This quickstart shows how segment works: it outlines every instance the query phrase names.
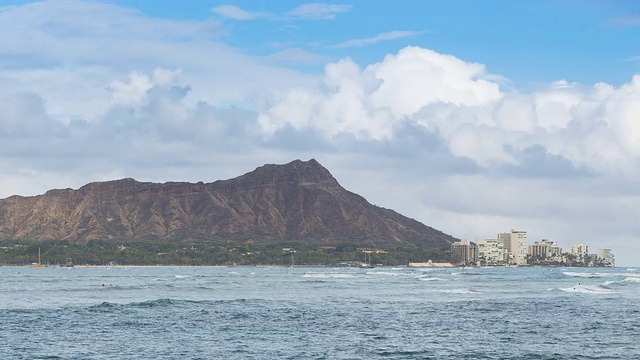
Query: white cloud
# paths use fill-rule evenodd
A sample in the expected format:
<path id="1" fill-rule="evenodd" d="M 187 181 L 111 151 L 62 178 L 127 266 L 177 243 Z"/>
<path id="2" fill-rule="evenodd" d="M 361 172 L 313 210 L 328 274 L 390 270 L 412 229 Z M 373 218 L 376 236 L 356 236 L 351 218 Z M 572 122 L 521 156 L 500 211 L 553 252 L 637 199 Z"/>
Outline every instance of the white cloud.
<path id="1" fill-rule="evenodd" d="M 306 63 L 324 63 L 328 61 L 328 57 L 321 55 L 315 54 L 300 48 L 289 48 L 277 52 L 273 54 L 269 55 L 268 59 L 274 62 L 279 63 L 291 63 L 295 64 Z"/>
<path id="2" fill-rule="evenodd" d="M 34 92 L 43 98 L 49 113 L 64 122 L 80 119 L 90 120 L 107 110 L 111 101 L 109 89 L 131 74 L 149 74 L 157 68 L 182 69 L 182 81 L 191 84 L 193 103 L 201 100 L 223 105 L 249 104 L 267 102 L 268 95 L 259 89 L 278 91 L 309 80 L 311 76 L 277 67 L 263 59 L 249 56 L 216 40 L 223 32 L 217 23 L 211 20 L 195 21 L 183 21 L 147 18 L 134 11 L 101 2 L 61 1 L 33 3 L 7 9 L 0 13 L 0 43 L 0 77 L 4 86 L 0 88 L 0 95 L 21 92 Z M 143 94 L 145 86 L 140 84 L 139 95 Z M 8 36 L 17 32 L 21 36 Z"/>
<path id="3" fill-rule="evenodd" d="M 212 12 L 222 16 L 236 20 L 253 20 L 259 18 L 269 17 L 270 15 L 265 13 L 259 12 L 251 12 L 244 10 L 237 6 L 233 5 L 221 5 L 215 7 L 211 9 Z"/>
<path id="4" fill-rule="evenodd" d="M 327 65 L 325 77 L 318 89 L 296 89 L 291 91 L 286 100 L 260 115 L 259 121 L 269 134 L 288 124 L 298 128 L 306 126 L 317 127 L 333 135 L 343 132 L 348 132 L 377 139 L 389 138 L 392 134 L 394 126 L 405 118 L 413 116 L 425 106 L 438 103 L 451 103 L 456 105 L 473 106 L 499 100 L 502 95 L 497 85 L 477 77 L 485 73 L 483 66 L 464 62 L 456 58 L 420 48 L 405 48 L 397 55 L 388 55 L 383 62 L 372 64 L 362 71 L 352 60 L 346 59 L 334 64 Z"/>
<path id="5" fill-rule="evenodd" d="M 242 21 L 246 20 L 265 19 L 279 21 L 295 19 L 306 20 L 328 20 L 335 19 L 338 14 L 349 12 L 351 9 L 351 5 L 319 3 L 308 3 L 299 6 L 287 12 L 283 15 L 279 14 L 273 14 L 265 12 L 251 12 L 234 5 L 223 5 L 217 6 L 211 9 L 212 12 L 221 16 L 232 19 Z"/>
<path id="6" fill-rule="evenodd" d="M 296 18 L 321 20 L 330 19 L 336 19 L 337 14 L 349 12 L 352 5 L 319 3 L 307 3 L 309 4 L 304 4 L 297 7 L 287 13 L 288 16 Z"/>
<path id="7" fill-rule="evenodd" d="M 112 104 L 116 105 L 135 106 L 147 100 L 147 96 L 150 89 L 154 86 L 172 84 L 180 75 L 181 71 L 178 70 L 172 71 L 160 68 L 156 68 L 152 76 L 148 76 L 137 72 L 130 73 L 128 82 L 114 81 L 106 87 L 111 93 Z"/>
<path id="8" fill-rule="evenodd" d="M 400 117 L 413 115 L 423 107 L 436 103 L 449 103 L 460 106 L 472 106 L 484 104 L 500 99 L 503 95 L 497 85 L 481 78 L 486 71 L 483 65 L 475 63 L 469 63 L 448 55 L 441 54 L 430 50 L 413 47 L 409 47 L 402 50 L 396 55 L 387 55 L 384 61 L 369 66 L 367 70 L 373 73 L 374 77 L 381 80 L 380 85 L 372 95 L 372 100 L 379 105 L 389 107 L 393 113 Z"/>
<path id="9" fill-rule="evenodd" d="M 361 47 L 374 44 L 379 42 L 384 41 L 400 39 L 414 36 L 425 33 L 425 31 L 393 31 L 389 32 L 381 33 L 373 37 L 369 38 L 357 39 L 346 41 L 333 45 L 329 46 L 329 48 L 338 48 Z"/>
<path id="10" fill-rule="evenodd" d="M 597 84 L 591 87 L 559 81 L 550 84 L 548 88 L 531 94 L 507 93 L 501 91 L 498 84 L 488 80 L 484 66 L 425 49 L 410 47 L 402 50 L 396 55 L 388 55 L 384 60 L 361 69 L 349 59 L 327 65 L 324 79 L 315 89 L 303 88 L 292 90 L 282 101 L 260 115 L 259 121 L 266 133 L 271 134 L 289 125 L 297 129 L 314 128 L 333 136 L 344 133 L 377 140 L 394 138 L 394 130 L 399 123 L 408 121 L 438 133 L 454 155 L 473 159 L 483 166 L 495 166 L 518 163 L 518 154 L 531 147 L 541 146 L 551 155 L 567 158 L 577 167 L 585 167 L 598 171 L 630 171 L 629 165 L 640 158 L 640 123 L 636 120 L 640 114 L 640 75 L 618 89 L 606 84 Z"/>

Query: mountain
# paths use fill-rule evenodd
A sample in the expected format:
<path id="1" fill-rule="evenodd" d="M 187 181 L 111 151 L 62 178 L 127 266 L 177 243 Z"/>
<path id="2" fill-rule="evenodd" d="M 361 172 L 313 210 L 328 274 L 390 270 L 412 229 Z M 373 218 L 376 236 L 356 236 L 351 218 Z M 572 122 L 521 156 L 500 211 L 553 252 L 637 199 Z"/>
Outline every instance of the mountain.
<path id="1" fill-rule="evenodd" d="M 144 239 L 160 239 L 191 242 L 208 239 L 223 239 L 261 243 L 297 240 L 313 243 L 330 245 L 346 241 L 380 247 L 405 244 L 418 244 L 427 248 L 449 244 L 456 239 L 439 231 L 387 209 L 372 205 L 362 197 L 341 187 L 328 170 L 313 159 L 306 162 L 297 160 L 285 165 L 265 165 L 237 178 L 209 183 L 168 182 L 162 184 L 136 181 L 131 179 L 91 183 L 77 189 L 50 190 L 43 195 L 30 197 L 14 196 L 0 200 L 0 239 L 65 239 L 82 244 L 91 240 Z"/>

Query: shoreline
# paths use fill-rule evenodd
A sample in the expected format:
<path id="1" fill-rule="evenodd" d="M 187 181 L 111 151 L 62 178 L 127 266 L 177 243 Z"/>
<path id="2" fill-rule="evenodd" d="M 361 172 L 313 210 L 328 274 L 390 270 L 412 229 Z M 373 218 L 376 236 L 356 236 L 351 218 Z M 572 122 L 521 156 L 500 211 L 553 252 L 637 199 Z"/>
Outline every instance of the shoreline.
<path id="1" fill-rule="evenodd" d="M 230 269 L 239 268 L 275 268 L 279 269 L 294 268 L 333 268 L 356 269 L 360 267 L 352 266 L 313 265 L 297 265 L 293 266 L 287 265 L 75 265 L 71 267 L 61 266 L 36 266 L 31 264 L 27 265 L 0 265 L 0 268 L 19 268 L 42 269 L 55 268 L 59 269 L 88 268 L 226 268 Z M 508 268 L 512 269 L 525 268 L 542 268 L 579 269 L 609 269 L 640 268 L 636 266 L 598 267 L 583 267 L 561 266 L 477 266 L 469 267 L 447 266 L 418 266 L 396 265 L 386 265 L 382 266 L 376 266 L 373 268 L 378 268 L 419 269 L 487 269 Z"/>

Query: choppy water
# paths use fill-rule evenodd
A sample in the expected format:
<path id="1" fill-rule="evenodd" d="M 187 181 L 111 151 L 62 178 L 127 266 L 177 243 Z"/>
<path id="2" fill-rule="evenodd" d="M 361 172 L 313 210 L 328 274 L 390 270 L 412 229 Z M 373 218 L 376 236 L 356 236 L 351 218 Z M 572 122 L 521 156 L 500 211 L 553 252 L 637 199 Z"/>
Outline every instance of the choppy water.
<path id="1" fill-rule="evenodd" d="M 355 269 L 335 268 L 294 269 L 270 268 L 0 268 L 0 359 L 640 359 L 640 271 L 635 269 L 590 269 L 500 268 L 429 270 L 397 268 Z"/>

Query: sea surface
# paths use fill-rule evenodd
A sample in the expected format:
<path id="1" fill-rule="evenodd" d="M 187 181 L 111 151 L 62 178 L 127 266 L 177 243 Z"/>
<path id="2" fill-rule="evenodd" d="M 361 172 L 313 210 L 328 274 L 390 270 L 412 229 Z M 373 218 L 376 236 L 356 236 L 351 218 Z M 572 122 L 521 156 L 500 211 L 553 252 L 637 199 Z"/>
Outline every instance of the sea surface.
<path id="1" fill-rule="evenodd" d="M 640 359 L 640 269 L 560 268 L 475 268 L 457 269 L 377 268 L 215 268 L 177 267 L 141 268 L 0 268 L 0 359 L 511 359 Z"/>

